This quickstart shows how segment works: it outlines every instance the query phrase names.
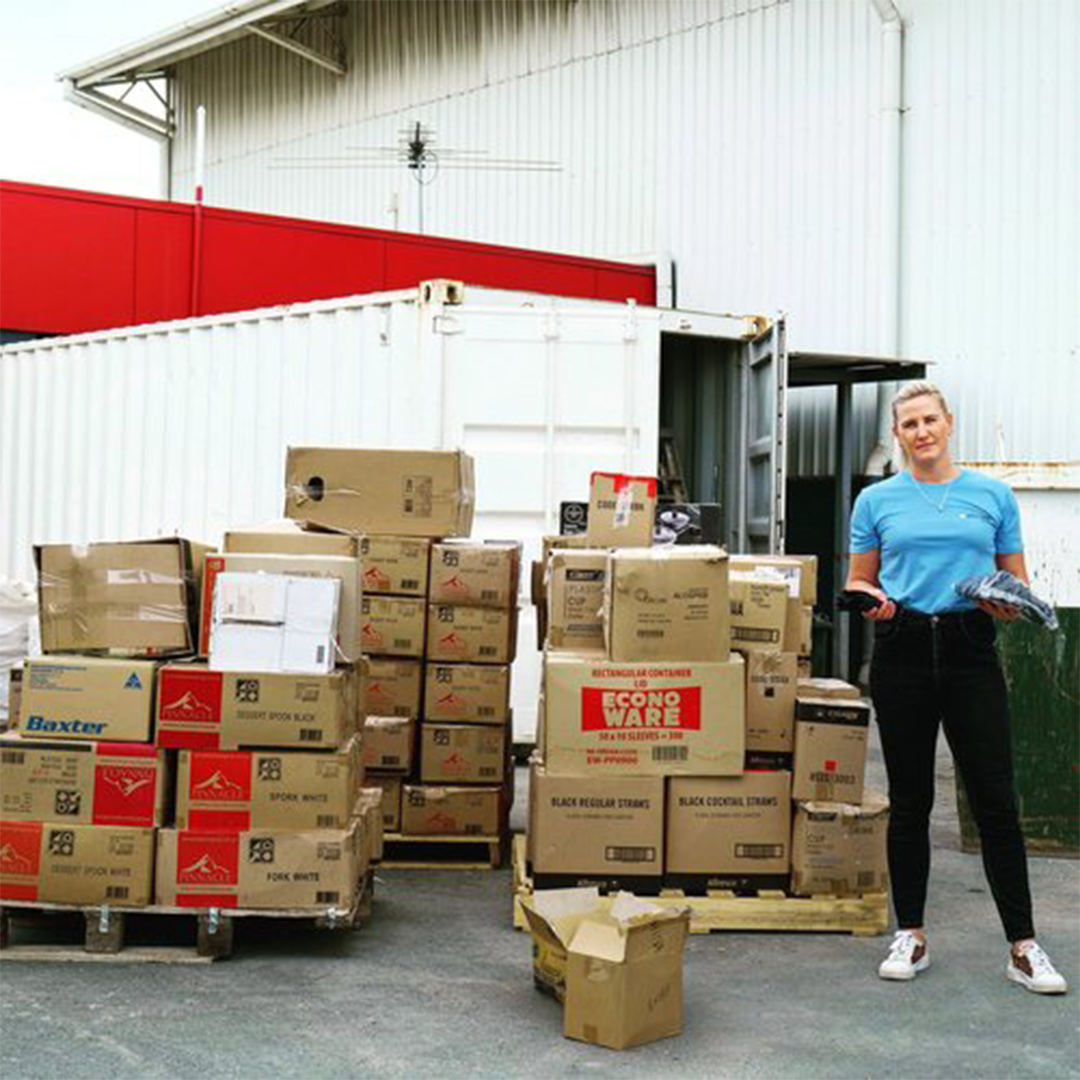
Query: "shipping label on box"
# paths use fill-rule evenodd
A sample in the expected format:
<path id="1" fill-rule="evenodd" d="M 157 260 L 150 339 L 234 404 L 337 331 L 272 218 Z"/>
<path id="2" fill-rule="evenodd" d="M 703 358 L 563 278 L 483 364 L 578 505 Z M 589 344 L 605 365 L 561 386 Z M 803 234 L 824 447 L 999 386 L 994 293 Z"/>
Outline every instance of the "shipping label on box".
<path id="1" fill-rule="evenodd" d="M 288 753 L 269 751 L 225 751 L 185 750 L 178 755 L 176 827 L 180 829 L 225 830 L 245 830 L 253 828 L 340 829 L 348 827 L 363 780 L 360 741 L 356 736 L 339 749 L 322 752 Z"/>
<path id="2" fill-rule="evenodd" d="M 587 530 L 587 537 L 591 547 L 648 547 L 652 545 L 657 499 L 657 481 L 655 477 L 642 477 L 600 472 L 595 472 L 591 475 Z"/>
<path id="3" fill-rule="evenodd" d="M 548 563 L 547 600 L 547 642 L 550 649 L 558 651 L 604 653 L 605 649 L 603 618 L 608 559 L 608 551 L 595 549 L 578 550 L 554 550 Z"/>
<path id="4" fill-rule="evenodd" d="M 57 655 L 26 660 L 18 729 L 27 735 L 61 738 L 140 742 L 150 741 L 153 733 L 154 697 L 156 665 L 151 661 L 126 660 Z"/>
<path id="5" fill-rule="evenodd" d="M 428 623 L 427 657 L 433 661 L 452 661 L 508 664 L 515 658 L 517 611 L 450 605 L 433 604 L 429 606 Z"/>
<path id="6" fill-rule="evenodd" d="M 360 538 L 352 534 L 332 531 L 304 529 L 297 521 L 287 520 L 249 529 L 230 530 L 224 534 L 222 549 L 224 553 L 272 554 L 358 557 L 360 553 Z"/>
<path id="7" fill-rule="evenodd" d="M 709 545 L 689 545 L 650 549 L 616 550 L 609 558 L 605 610 L 605 634 L 610 658 L 617 661 L 680 660 L 724 662 L 731 649 L 727 556 L 721 548 Z"/>
<path id="8" fill-rule="evenodd" d="M 33 739 L 11 734 L 0 737 L 0 818 L 11 821 L 36 821 L 152 827 L 163 823 L 168 789 L 168 773 L 164 753 L 151 746 L 133 743 Z"/>
<path id="9" fill-rule="evenodd" d="M 845 896 L 888 891 L 889 884 L 886 847 L 889 803 L 882 797 L 868 793 L 864 804 L 858 805 L 817 802 L 800 803 L 796 805 L 793 836 L 793 864 L 792 891 L 797 895 L 810 896 L 820 894 Z"/>
<path id="10" fill-rule="evenodd" d="M 797 659 L 793 653 L 751 652 L 746 657 L 747 688 L 746 707 L 746 753 L 748 768 L 791 767 L 794 739 Z"/>
<path id="11" fill-rule="evenodd" d="M 521 553 L 521 545 L 515 542 L 497 541 L 451 541 L 433 544 L 431 560 L 430 601 L 442 604 L 458 604 L 480 607 L 513 608 L 517 607 Z"/>
<path id="12" fill-rule="evenodd" d="M 595 775 L 741 775 L 745 745 L 745 681 L 743 659 L 735 655 L 725 663 L 623 663 L 582 659 L 551 653 L 545 656 L 544 677 L 545 719 L 544 723 L 545 761 L 550 772 Z"/>
<path id="13" fill-rule="evenodd" d="M 420 778 L 423 783 L 441 784 L 450 783 L 501 783 L 505 776 L 508 766 L 506 730 L 502 727 L 454 723 L 446 724 L 424 721 L 420 728 Z"/>
<path id="14" fill-rule="evenodd" d="M 272 909 L 299 909 L 351 911 L 367 868 L 364 863 L 365 845 L 362 822 L 355 817 L 347 830 L 312 830 L 264 829 L 244 831 L 160 830 L 158 834 L 156 902 L 167 906 Z"/>
<path id="15" fill-rule="evenodd" d="M 365 594 L 394 594 L 424 597 L 428 592 L 430 540 L 412 537 L 388 536 L 363 536 L 360 541 L 360 549 L 363 566 L 363 585 Z"/>
<path id="16" fill-rule="evenodd" d="M 362 636 L 365 651 L 391 656 L 418 658 L 423 657 L 424 653 L 427 608 L 423 599 L 377 595 L 364 597 L 362 604 L 363 619 Z"/>
<path id="17" fill-rule="evenodd" d="M 332 748 L 346 742 L 357 730 L 359 687 L 364 669 L 340 668 L 327 675 L 296 675 L 210 671 L 204 664 L 165 665 L 160 671 L 157 718 L 157 744 L 163 748 L 232 750 L 247 747 L 300 747 L 310 749 Z"/>
<path id="18" fill-rule="evenodd" d="M 416 721 L 411 718 L 397 717 L 367 716 L 364 721 L 364 735 L 363 756 L 365 768 L 380 771 L 408 773 L 412 766 Z"/>
<path id="19" fill-rule="evenodd" d="M 427 720 L 445 722 L 455 721 L 480 724 L 507 725 L 510 717 L 510 669 L 509 665 L 481 664 L 447 664 L 431 663 L 427 665 L 424 715 Z"/>
<path id="20" fill-rule="evenodd" d="M 154 829 L 124 826 L 0 820 L 0 900 L 29 901 L 94 905 L 145 906 L 151 901 L 154 860 Z"/>
<path id="21" fill-rule="evenodd" d="M 405 717 L 419 717 L 423 692 L 424 674 L 424 665 L 421 659 L 371 656 L 367 658 L 368 672 L 365 691 L 365 713 L 369 715 Z"/>
<path id="22" fill-rule="evenodd" d="M 398 833 L 401 829 L 401 817 L 403 780 L 401 776 L 367 774 L 366 783 L 380 789 L 382 793 L 381 811 L 384 831 L 388 833 Z"/>
<path id="23" fill-rule="evenodd" d="M 729 578 L 732 648 L 748 653 L 754 651 L 779 651 L 782 647 L 786 627 L 788 591 L 786 584 L 770 582 L 732 573 Z"/>
<path id="24" fill-rule="evenodd" d="M 285 516 L 361 533 L 437 538 L 470 536 L 475 499 L 474 467 L 472 458 L 462 451 L 375 450 L 291 447 L 287 450 Z"/>
<path id="25" fill-rule="evenodd" d="M 858 803 L 862 801 L 870 710 L 869 704 L 862 701 L 818 699 L 798 697 L 796 704 L 793 799 Z"/>
<path id="26" fill-rule="evenodd" d="M 501 787 L 474 787 L 422 786 L 405 784 L 402 793 L 401 832 L 406 835 L 449 835 L 494 836 L 498 834 L 504 818 L 504 802 Z"/>
<path id="27" fill-rule="evenodd" d="M 812 607 L 816 604 L 818 563 L 816 555 L 800 555 L 732 554 L 730 558 L 731 571 L 760 579 L 781 581 L 788 585 L 789 596 L 798 600 L 801 605 Z"/>
<path id="28" fill-rule="evenodd" d="M 756 771 L 737 777 L 672 777 L 668 783 L 665 885 L 683 888 L 747 889 L 752 888 L 783 889 L 787 886 L 790 863 L 791 809 L 791 773 L 786 771 Z"/>

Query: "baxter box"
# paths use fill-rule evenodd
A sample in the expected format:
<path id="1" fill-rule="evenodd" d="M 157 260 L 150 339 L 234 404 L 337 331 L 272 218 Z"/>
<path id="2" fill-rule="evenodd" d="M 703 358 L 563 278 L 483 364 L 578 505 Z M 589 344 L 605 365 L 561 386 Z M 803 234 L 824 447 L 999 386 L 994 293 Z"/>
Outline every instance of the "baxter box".
<path id="1" fill-rule="evenodd" d="M 710 889 L 782 889 L 787 887 L 790 864 L 791 812 L 791 774 L 786 771 L 748 772 L 739 777 L 672 777 L 668 783 L 665 885 L 700 892 Z"/>
<path id="2" fill-rule="evenodd" d="M 298 675 L 210 671 L 204 664 L 164 665 L 159 674 L 157 721 L 157 744 L 163 748 L 232 750 L 247 747 L 291 747 L 313 749 L 333 748 L 347 741 L 357 730 L 359 690 L 364 669 L 340 668 L 326 675 Z"/>
<path id="3" fill-rule="evenodd" d="M 428 622 L 427 656 L 430 661 L 508 664 L 514 659 L 516 648 L 517 611 L 453 605 L 430 604 Z"/>
<path id="4" fill-rule="evenodd" d="M 291 447 L 287 450 L 285 516 L 355 532 L 432 538 L 466 536 L 471 533 L 475 496 L 473 459 L 462 451 L 427 451 Z"/>
<path id="5" fill-rule="evenodd" d="M 54 821 L 64 823 L 151 827 L 163 824 L 168 791 L 168 772 L 164 753 L 151 746 L 133 743 L 35 739 L 9 734 L 0 738 L 0 818 L 10 821 Z"/>
<path id="6" fill-rule="evenodd" d="M 368 773 L 365 778 L 365 783 L 381 790 L 381 809 L 384 831 L 388 833 L 396 833 L 400 831 L 401 825 L 402 792 L 403 778 L 399 775 L 379 775 Z"/>
<path id="7" fill-rule="evenodd" d="M 608 551 L 599 549 L 563 550 L 553 550 L 547 564 L 546 609 L 547 642 L 550 649 L 556 651 L 605 653 L 605 645 L 603 620 L 608 562 Z"/>
<path id="8" fill-rule="evenodd" d="M 218 831 L 261 828 L 312 829 L 347 829 L 364 776 L 359 737 L 354 737 L 341 748 L 324 752 L 236 751 L 184 750 L 178 754 L 176 809 L 176 828 Z"/>
<path id="9" fill-rule="evenodd" d="M 590 483 L 590 499 L 587 523 L 587 538 L 591 547 L 648 547 L 652 545 L 657 499 L 657 481 L 655 477 L 642 477 L 600 472 L 593 472 Z"/>
<path id="10" fill-rule="evenodd" d="M 456 721 L 478 724 L 506 725 L 510 718 L 510 667 L 506 665 L 428 663 L 426 671 L 424 715 L 428 721 L 452 722 Z"/>
<path id="11" fill-rule="evenodd" d="M 154 863 L 154 828 L 146 827 L 0 820 L 0 899 L 93 905 L 144 906 L 151 901 Z"/>
<path id="12" fill-rule="evenodd" d="M 230 530 L 224 534 L 222 549 L 224 553 L 273 554 L 302 555 L 336 555 L 356 558 L 360 553 L 360 537 L 346 533 L 304 529 L 300 523 L 289 520 L 244 529 Z"/>
<path id="13" fill-rule="evenodd" d="M 24 668 L 18 730 L 29 736 L 135 742 L 147 742 L 153 738 L 155 663 L 148 661 L 126 660 L 57 655 L 26 660 Z"/>
<path id="14" fill-rule="evenodd" d="M 540 889 L 589 885 L 640 892 L 656 892 L 660 885 L 664 861 L 664 781 L 662 777 L 613 776 L 603 777 L 554 775 L 535 762 L 530 770 L 528 853 L 536 886 Z"/>
<path id="15" fill-rule="evenodd" d="M 199 908 L 298 909 L 350 911 L 354 903 L 359 884 L 367 870 L 365 855 L 367 850 L 362 822 L 355 817 L 347 830 L 329 829 L 314 830 L 266 829 L 239 831 L 214 831 L 165 829 L 158 831 L 156 887 L 157 902 L 162 905 Z"/>
<path id="16" fill-rule="evenodd" d="M 423 783 L 440 784 L 478 783 L 499 784 L 506 775 L 508 758 L 507 734 L 504 727 L 455 723 L 446 724 L 424 721 L 420 726 L 420 778 Z"/>
<path id="17" fill-rule="evenodd" d="M 889 808 L 887 800 L 878 795 L 868 793 L 863 805 L 814 802 L 796 804 L 794 821 L 792 857 L 793 861 L 792 890 L 796 895 L 826 894 L 843 896 L 887 891 L 889 886 L 886 851 L 886 838 Z"/>
<path id="18" fill-rule="evenodd" d="M 401 833 L 405 835 L 442 835 L 495 836 L 500 832 L 505 818 L 506 804 L 500 787 L 424 786 L 405 784 L 402 791 Z"/>
<path id="19" fill-rule="evenodd" d="M 397 717 L 367 716 L 364 721 L 363 744 L 363 758 L 365 767 L 378 771 L 408 773 L 412 766 L 416 722 L 413 718 Z"/>
<path id="20" fill-rule="evenodd" d="M 748 768 L 791 768 L 794 743 L 797 657 L 791 653 L 752 652 L 746 655 L 747 690 L 746 703 L 746 762 Z"/>
<path id="21" fill-rule="evenodd" d="M 424 652 L 427 610 L 425 600 L 414 597 L 378 596 L 364 596 L 362 603 L 362 640 L 365 651 L 391 656 L 414 658 L 423 658 Z"/>
<path id="22" fill-rule="evenodd" d="M 793 797 L 797 800 L 833 801 L 857 804 L 862 802 L 870 711 L 868 702 L 854 700 L 805 698 L 799 695 L 796 704 Z"/>
<path id="23" fill-rule="evenodd" d="M 46 654 L 113 650 L 130 656 L 163 657 L 193 653 L 198 645 L 196 612 L 207 547 L 179 538 L 148 541 L 78 545 L 54 544 L 36 546 L 34 552 L 37 568 L 42 651 Z"/>
<path id="24" fill-rule="evenodd" d="M 367 660 L 368 672 L 365 690 L 365 713 L 378 716 L 419 717 L 423 692 L 424 674 L 424 665 L 421 659 L 378 656 L 369 656 Z"/>
<path id="25" fill-rule="evenodd" d="M 735 655 L 724 663 L 623 663 L 547 654 L 544 666 L 544 760 L 552 774 L 591 775 L 737 775 L 743 772 L 745 739 L 745 680 L 743 659 Z"/>
<path id="26" fill-rule="evenodd" d="M 430 541 L 422 538 L 380 535 L 360 537 L 360 551 L 363 564 L 363 585 L 365 594 L 395 594 L 424 597 L 428 592 Z"/>
<path id="27" fill-rule="evenodd" d="M 729 579 L 732 647 L 745 653 L 756 651 L 782 651 L 787 623 L 788 587 L 784 583 L 762 580 L 733 572 Z"/>
<path id="28" fill-rule="evenodd" d="M 604 615 L 608 657 L 618 661 L 726 661 L 731 647 L 727 557 L 723 549 L 710 545 L 692 545 L 647 549 L 616 550 L 609 556 Z"/>
<path id="29" fill-rule="evenodd" d="M 501 541 L 449 541 L 434 544 L 431 553 L 431 570 L 429 599 L 435 603 L 500 608 L 517 608 L 521 553 L 521 545 L 515 542 Z"/>

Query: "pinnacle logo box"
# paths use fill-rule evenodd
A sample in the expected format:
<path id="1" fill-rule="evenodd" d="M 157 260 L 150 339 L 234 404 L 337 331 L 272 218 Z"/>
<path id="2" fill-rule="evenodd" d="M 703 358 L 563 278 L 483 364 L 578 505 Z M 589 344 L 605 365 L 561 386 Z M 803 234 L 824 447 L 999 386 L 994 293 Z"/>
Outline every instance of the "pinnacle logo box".
<path id="1" fill-rule="evenodd" d="M 368 670 L 365 689 L 365 714 L 373 716 L 415 718 L 420 715 L 424 676 L 424 665 L 422 660 L 379 656 L 371 656 L 367 658 Z"/>
<path id="2" fill-rule="evenodd" d="M 459 541 L 435 544 L 432 548 L 430 578 L 430 601 L 442 604 L 460 604 L 479 607 L 506 608 L 516 607 L 519 582 L 521 547 L 518 543 L 497 541 Z"/>
<path id="3" fill-rule="evenodd" d="M 165 665 L 160 670 L 157 715 L 157 745 L 162 748 L 235 750 L 247 747 L 288 747 L 312 749 L 330 749 L 344 744 L 357 730 L 359 688 L 367 670 L 363 662 L 358 668 L 339 668 L 327 675 L 301 675 L 210 671 L 204 664 Z"/>
<path id="4" fill-rule="evenodd" d="M 151 661 L 56 655 L 25 661 L 19 731 L 27 736 L 66 739 L 148 742 L 153 739 L 154 699 L 156 665 Z"/>
<path id="5" fill-rule="evenodd" d="M 154 828 L 67 823 L 17 822 L 0 819 L 0 899 L 80 904 L 114 904 L 118 906 L 145 906 L 151 902 L 154 859 Z"/>
<path id="6" fill-rule="evenodd" d="M 797 800 L 814 800 L 857 804 L 862 801 L 864 784 L 870 711 L 869 703 L 861 700 L 826 699 L 798 696 L 796 702 L 793 797 Z"/>
<path id="7" fill-rule="evenodd" d="M 157 847 L 156 897 L 158 904 L 180 907 L 220 907 L 254 909 L 292 909 L 347 912 L 353 907 L 360 883 L 367 870 L 368 847 L 362 821 L 355 817 L 347 829 L 214 831 L 159 829 Z"/>
<path id="8" fill-rule="evenodd" d="M 421 724 L 420 743 L 420 778 L 423 783 L 462 783 L 499 784 L 505 777 L 509 766 L 507 737 L 505 728 L 481 725 L 443 724 L 425 721 Z"/>
<path id="9" fill-rule="evenodd" d="M 426 606 L 423 599 L 387 596 L 365 596 L 362 603 L 362 643 L 365 652 L 397 657 L 421 658 L 424 654 L 426 619 Z"/>
<path id="10" fill-rule="evenodd" d="M 618 663 L 548 653 L 544 665 L 544 761 L 552 774 L 661 776 L 668 775 L 738 775 L 743 771 L 745 712 L 744 662 L 735 653 L 724 663 Z"/>
<path id="11" fill-rule="evenodd" d="M 445 662 L 508 664 L 513 661 L 516 649 L 517 611 L 478 607 L 441 604 L 430 604 L 428 611 L 427 657 L 430 661 Z"/>
<path id="12" fill-rule="evenodd" d="M 164 753 L 153 746 L 129 743 L 85 742 L 70 740 L 42 740 L 8 734 L 0 739 L 0 817 L 6 820 L 151 827 L 164 823 L 168 788 L 168 772 Z"/>
<path id="13" fill-rule="evenodd" d="M 425 786 L 405 784 L 402 790 L 401 831 L 402 835 L 425 835 L 494 836 L 498 834 L 505 819 L 507 808 L 501 787 Z"/>
<path id="14" fill-rule="evenodd" d="M 184 750 L 178 756 L 176 815 L 176 828 L 218 831 L 259 828 L 342 829 L 348 826 L 363 780 L 360 737 L 354 737 L 340 749 L 323 752 L 300 753 Z"/>
<path id="15" fill-rule="evenodd" d="M 886 837 L 889 813 L 889 802 L 878 793 L 867 792 L 863 804 L 857 805 L 813 801 L 795 804 L 792 850 L 793 873 L 791 885 L 794 895 L 831 895 L 846 896 L 887 891 L 889 886 L 886 852 Z"/>
<path id="16" fill-rule="evenodd" d="M 360 551 L 363 567 L 363 587 L 365 595 L 376 594 L 389 594 L 424 597 L 428 592 L 430 541 L 419 538 L 377 535 L 360 537 Z"/>
<path id="17" fill-rule="evenodd" d="M 363 758 L 365 768 L 381 771 L 405 773 L 411 772 L 416 722 L 411 718 L 397 717 L 367 716 L 364 721 Z"/>
<path id="18" fill-rule="evenodd" d="M 440 664 L 432 663 L 427 665 L 425 684 L 424 716 L 428 721 L 451 722 L 505 726 L 510 722 L 510 668 L 506 665 L 468 664 Z"/>

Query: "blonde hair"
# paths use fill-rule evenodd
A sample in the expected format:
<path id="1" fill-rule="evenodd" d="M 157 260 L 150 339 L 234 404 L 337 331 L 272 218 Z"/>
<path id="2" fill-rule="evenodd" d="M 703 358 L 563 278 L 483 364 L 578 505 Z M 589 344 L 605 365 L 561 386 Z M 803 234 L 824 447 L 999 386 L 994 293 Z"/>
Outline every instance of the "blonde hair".
<path id="1" fill-rule="evenodd" d="M 936 399 L 943 413 L 947 416 L 951 415 L 948 404 L 941 390 L 932 382 L 925 380 L 915 380 L 904 384 L 894 396 L 891 403 L 891 410 L 894 432 L 898 424 L 898 409 L 901 404 L 921 396 L 930 396 Z M 902 442 L 897 437 L 896 442 L 903 460 L 905 464 L 910 464 L 910 457 Z"/>

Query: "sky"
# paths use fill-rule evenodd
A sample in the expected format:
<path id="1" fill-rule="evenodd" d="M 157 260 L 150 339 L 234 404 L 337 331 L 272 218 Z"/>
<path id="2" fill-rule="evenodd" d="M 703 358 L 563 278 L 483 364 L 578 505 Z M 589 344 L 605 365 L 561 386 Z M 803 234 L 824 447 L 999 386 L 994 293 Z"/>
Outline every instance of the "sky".
<path id="1" fill-rule="evenodd" d="M 62 87 L 55 74 L 214 8 L 213 0 L 156 0 L 140 4 L 125 0 L 50 0 L 28 4 L 21 0 L 0 0 L 0 119 L 0 178 L 146 197 L 160 196 L 159 152 L 157 142 L 64 100 Z"/>

